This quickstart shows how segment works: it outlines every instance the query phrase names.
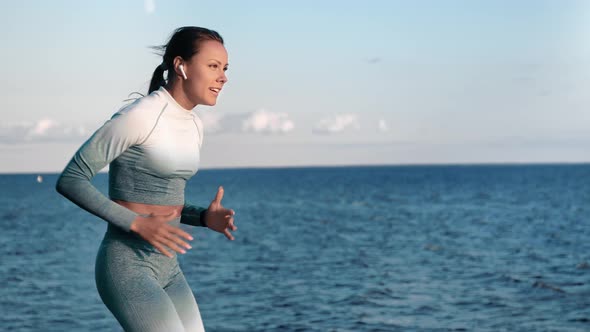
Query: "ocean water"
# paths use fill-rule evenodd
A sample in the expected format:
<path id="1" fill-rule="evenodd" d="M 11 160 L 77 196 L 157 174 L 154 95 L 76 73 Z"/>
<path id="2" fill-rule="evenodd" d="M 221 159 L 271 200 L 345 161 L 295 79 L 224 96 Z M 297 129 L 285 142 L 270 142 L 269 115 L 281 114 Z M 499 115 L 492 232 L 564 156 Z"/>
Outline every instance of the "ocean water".
<path id="1" fill-rule="evenodd" d="M 194 235 L 193 249 L 180 257 L 181 266 L 195 294 L 207 331 L 590 331 L 590 165 L 523 165 L 515 166 L 418 166 L 202 170 L 187 184 L 186 198 L 207 206 L 220 184 L 225 188 L 224 206 L 236 209 L 236 241 L 227 241 L 223 235 L 205 229 L 182 226 Z M 122 331 L 115 319 L 101 302 L 94 284 L 94 259 L 107 224 L 72 204 L 53 190 L 57 174 L 44 174 L 44 181 L 38 184 L 35 175 L 0 175 L 0 331 Z M 106 193 L 107 174 L 99 174 L 92 182 Z"/>

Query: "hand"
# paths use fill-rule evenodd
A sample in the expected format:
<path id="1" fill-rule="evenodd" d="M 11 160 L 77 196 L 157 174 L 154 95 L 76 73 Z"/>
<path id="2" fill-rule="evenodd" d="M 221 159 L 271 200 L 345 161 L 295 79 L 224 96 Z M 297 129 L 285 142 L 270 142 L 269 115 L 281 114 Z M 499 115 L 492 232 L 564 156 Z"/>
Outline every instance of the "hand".
<path id="1" fill-rule="evenodd" d="M 189 249 L 193 248 L 189 244 L 179 238 L 179 236 L 188 240 L 194 240 L 191 235 L 177 227 L 169 225 L 168 222 L 172 220 L 176 217 L 176 213 L 173 213 L 166 215 L 142 217 L 138 215 L 131 225 L 131 231 L 135 232 L 165 255 L 171 258 L 174 257 L 163 247 L 165 246 L 177 252 L 184 254 L 186 251 L 180 247 L 183 247 Z"/>
<path id="2" fill-rule="evenodd" d="M 235 231 L 238 229 L 234 224 L 234 219 L 235 211 L 231 209 L 226 209 L 221 205 L 221 201 L 223 197 L 224 191 L 222 185 L 218 189 L 215 199 L 212 202 L 205 213 L 205 220 L 208 228 L 221 233 L 225 235 L 229 240 L 235 240 L 230 231 Z"/>

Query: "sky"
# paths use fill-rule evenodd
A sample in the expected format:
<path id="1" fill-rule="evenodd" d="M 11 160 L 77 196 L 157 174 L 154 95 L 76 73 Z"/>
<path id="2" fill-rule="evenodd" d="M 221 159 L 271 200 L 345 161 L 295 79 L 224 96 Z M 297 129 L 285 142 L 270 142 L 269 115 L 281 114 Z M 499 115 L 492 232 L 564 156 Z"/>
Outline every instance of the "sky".
<path id="1" fill-rule="evenodd" d="M 201 168 L 360 165 L 590 162 L 590 153 L 590 33 L 590 1 L 483 1 L 408 1 L 184 1 L 0 1 L 0 77 L 0 173 L 60 172 L 81 144 L 117 111 L 131 92 L 146 93 L 153 70 L 163 60 L 148 47 L 165 43 L 174 29 L 189 25 L 207 27 L 222 34 L 229 57 L 228 82 L 214 107 L 197 106 L 196 111 L 205 124 L 205 137 L 201 157 Z"/>

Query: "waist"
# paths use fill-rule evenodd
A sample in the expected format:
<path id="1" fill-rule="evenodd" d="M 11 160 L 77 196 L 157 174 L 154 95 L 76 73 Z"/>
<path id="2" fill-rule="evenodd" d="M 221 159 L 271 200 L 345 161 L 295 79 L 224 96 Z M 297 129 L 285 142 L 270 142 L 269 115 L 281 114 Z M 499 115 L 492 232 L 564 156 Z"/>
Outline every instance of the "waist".
<path id="1" fill-rule="evenodd" d="M 164 205 L 148 204 L 135 202 L 131 202 L 118 199 L 113 199 L 114 202 L 127 208 L 145 217 L 152 216 L 164 216 L 179 217 L 181 214 L 184 205 Z"/>
<path id="2" fill-rule="evenodd" d="M 149 204 L 112 199 L 116 203 L 125 207 L 137 213 L 141 216 L 144 217 L 167 216 L 168 224 L 175 227 L 179 227 L 183 205 L 163 205 Z M 153 249 L 151 245 L 137 234 L 133 232 L 126 232 L 110 223 L 109 222 L 104 241 L 118 239 L 131 245 L 140 248 L 148 248 Z"/>
<path id="3" fill-rule="evenodd" d="M 184 188 L 181 190 L 177 188 L 174 191 L 170 190 L 155 190 L 147 191 L 137 190 L 137 188 L 117 188 L 109 187 L 109 196 L 112 201 L 133 202 L 150 206 L 180 206 L 184 205 Z"/>
<path id="4" fill-rule="evenodd" d="M 126 232 L 113 224 L 109 223 L 101 243 L 101 247 L 116 246 L 122 246 L 147 252 L 162 253 L 147 241 L 134 232 Z M 170 224 L 177 227 L 179 226 L 179 218 L 171 220 Z M 175 256 L 176 252 L 172 250 L 167 250 Z"/>
<path id="5" fill-rule="evenodd" d="M 113 200 L 132 202 L 137 202 L 148 205 L 173 206 L 184 205 L 184 192 L 186 184 L 186 179 L 176 177 L 168 178 L 162 178 L 152 175 L 146 174 L 132 168 L 113 167 L 109 172 L 109 197 Z"/>

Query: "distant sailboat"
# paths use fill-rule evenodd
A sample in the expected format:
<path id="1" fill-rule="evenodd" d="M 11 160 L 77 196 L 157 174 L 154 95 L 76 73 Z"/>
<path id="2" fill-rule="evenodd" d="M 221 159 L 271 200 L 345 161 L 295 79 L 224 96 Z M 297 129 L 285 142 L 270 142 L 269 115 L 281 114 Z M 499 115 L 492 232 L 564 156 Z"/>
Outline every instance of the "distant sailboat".
<path id="1" fill-rule="evenodd" d="M 37 176 L 37 181 L 38 183 L 42 183 L 43 181 L 43 177 L 40 175 Z"/>

